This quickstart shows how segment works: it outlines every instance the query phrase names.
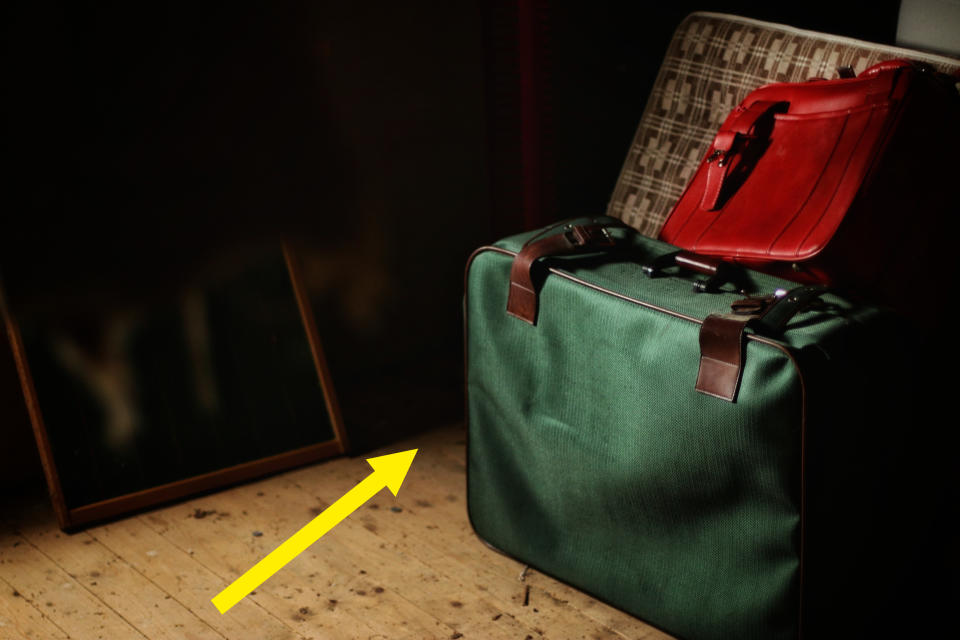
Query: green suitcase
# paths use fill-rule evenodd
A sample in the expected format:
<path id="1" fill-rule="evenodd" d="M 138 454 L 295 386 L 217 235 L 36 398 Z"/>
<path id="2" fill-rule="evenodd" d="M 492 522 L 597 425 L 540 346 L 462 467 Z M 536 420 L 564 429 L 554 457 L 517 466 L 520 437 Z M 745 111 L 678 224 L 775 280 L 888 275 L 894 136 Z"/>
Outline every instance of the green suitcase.
<path id="1" fill-rule="evenodd" d="M 467 265 L 465 308 L 469 515 L 476 533 L 491 546 L 682 638 L 790 638 L 832 635 L 845 626 L 854 632 L 881 598 L 867 586 L 884 582 L 871 577 L 870 527 L 885 516 L 877 509 L 876 482 L 887 453 L 877 416 L 892 418 L 900 410 L 890 370 L 899 353 L 897 319 L 879 309 L 855 305 L 817 289 L 676 252 L 677 248 L 639 235 L 610 218 L 597 218 L 515 236 L 476 251 Z M 830 620 L 830 631 L 814 632 L 817 620 Z"/>

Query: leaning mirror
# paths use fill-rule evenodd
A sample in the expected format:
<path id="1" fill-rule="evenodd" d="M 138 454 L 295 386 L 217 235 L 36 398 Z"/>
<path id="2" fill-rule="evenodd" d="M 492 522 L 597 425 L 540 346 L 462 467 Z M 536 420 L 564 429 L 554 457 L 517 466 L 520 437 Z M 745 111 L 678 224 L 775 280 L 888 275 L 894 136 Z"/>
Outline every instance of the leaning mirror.
<path id="1" fill-rule="evenodd" d="M 247 256 L 194 283 L 128 304 L 108 305 L 68 314 L 43 313 L 20 317 L 12 305 L 3 305 L 3 314 L 53 502 L 61 527 L 66 529 L 345 452 L 347 440 L 308 299 L 300 281 L 296 256 L 287 246 Z"/>

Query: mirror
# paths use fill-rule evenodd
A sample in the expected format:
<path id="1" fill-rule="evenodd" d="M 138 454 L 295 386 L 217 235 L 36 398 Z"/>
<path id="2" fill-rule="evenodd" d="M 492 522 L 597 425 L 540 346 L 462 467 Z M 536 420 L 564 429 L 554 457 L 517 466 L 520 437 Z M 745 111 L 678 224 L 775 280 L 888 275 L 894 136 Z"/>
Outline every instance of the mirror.
<path id="1" fill-rule="evenodd" d="M 200 281 L 133 304 L 86 308 L 77 313 L 35 315 L 21 321 L 3 305 L 4 318 L 60 527 L 66 529 L 345 452 L 347 441 L 312 313 L 301 285 L 296 257 L 288 247 L 248 255 Z"/>

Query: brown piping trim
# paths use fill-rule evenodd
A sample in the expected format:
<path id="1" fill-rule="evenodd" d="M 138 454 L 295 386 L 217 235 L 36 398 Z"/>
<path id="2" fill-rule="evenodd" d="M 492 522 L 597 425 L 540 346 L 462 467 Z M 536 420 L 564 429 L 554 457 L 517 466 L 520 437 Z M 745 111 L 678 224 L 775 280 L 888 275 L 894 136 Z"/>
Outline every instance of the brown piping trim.
<path id="1" fill-rule="evenodd" d="M 783 345 L 765 337 L 747 334 L 747 339 L 772 347 L 782 352 L 793 365 L 799 379 L 801 392 L 801 416 L 800 523 L 799 576 L 798 599 L 798 638 L 803 639 L 803 605 L 806 534 L 806 438 L 807 416 L 807 395 L 806 384 L 803 372 L 791 351 Z M 467 334 L 468 326 L 467 302 L 469 270 L 476 257 L 481 253 L 489 251 L 516 258 L 516 252 L 493 246 L 482 246 L 470 254 L 464 272 L 464 299 L 463 304 L 464 344 L 464 423 L 467 430 L 467 460 L 465 478 L 465 495 L 468 496 L 469 452 L 469 441 L 468 362 Z M 702 325 L 702 321 L 690 316 L 659 307 L 603 288 L 575 277 L 554 267 L 550 267 L 549 272 L 568 280 L 607 295 L 698 325 Z M 513 557 L 487 543 L 477 532 L 467 506 L 468 520 L 476 536 L 491 548 L 508 557 Z"/>

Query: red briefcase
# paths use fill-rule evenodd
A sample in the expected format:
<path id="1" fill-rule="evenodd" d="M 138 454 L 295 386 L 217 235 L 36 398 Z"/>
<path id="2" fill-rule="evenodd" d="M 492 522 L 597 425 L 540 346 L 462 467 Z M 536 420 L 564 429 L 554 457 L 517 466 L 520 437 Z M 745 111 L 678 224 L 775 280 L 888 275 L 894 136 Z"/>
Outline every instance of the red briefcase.
<path id="1" fill-rule="evenodd" d="M 894 59 L 877 64 L 856 77 L 766 85 L 754 91 L 727 117 L 699 168 L 665 223 L 659 238 L 698 253 L 727 258 L 798 281 L 853 287 L 860 294 L 898 306 L 916 283 L 914 265 L 935 256 L 938 242 L 949 235 L 943 221 L 960 216 L 960 207 L 953 196 L 960 173 L 960 101 L 954 79 L 921 64 Z"/>

